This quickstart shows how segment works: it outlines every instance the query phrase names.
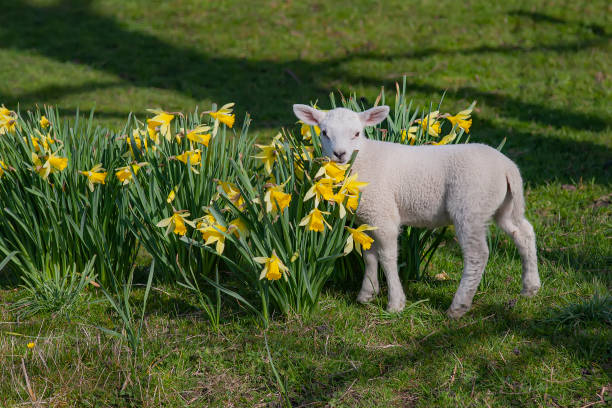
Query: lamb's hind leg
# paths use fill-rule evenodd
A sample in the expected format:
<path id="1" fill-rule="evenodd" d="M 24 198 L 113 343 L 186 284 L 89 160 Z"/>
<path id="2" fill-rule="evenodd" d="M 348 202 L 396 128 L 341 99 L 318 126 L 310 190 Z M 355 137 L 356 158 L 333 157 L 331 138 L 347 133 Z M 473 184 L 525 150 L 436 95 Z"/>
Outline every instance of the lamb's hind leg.
<path id="1" fill-rule="evenodd" d="M 472 306 L 472 301 L 482 277 L 488 258 L 489 252 L 486 240 L 486 225 L 484 222 L 477 225 L 455 225 L 457 236 L 463 252 L 464 268 L 462 277 L 457 291 L 454 296 L 453 301 L 447 313 L 451 318 L 459 318 L 465 314 Z"/>
<path id="2" fill-rule="evenodd" d="M 512 219 L 512 215 L 510 211 L 501 211 L 495 218 L 499 227 L 511 237 L 516 245 L 522 260 L 522 280 L 523 288 L 520 294 L 527 297 L 534 296 L 538 291 L 541 285 L 537 264 L 537 254 L 535 237 L 535 233 L 533 227 L 524 217 L 517 221 Z"/>
<path id="3" fill-rule="evenodd" d="M 362 286 L 357 298 L 357 301 L 361 303 L 367 303 L 374 299 L 379 292 L 378 271 L 378 262 L 376 252 L 376 243 L 368 250 L 363 251 L 363 256 L 365 263 L 365 272 Z"/>

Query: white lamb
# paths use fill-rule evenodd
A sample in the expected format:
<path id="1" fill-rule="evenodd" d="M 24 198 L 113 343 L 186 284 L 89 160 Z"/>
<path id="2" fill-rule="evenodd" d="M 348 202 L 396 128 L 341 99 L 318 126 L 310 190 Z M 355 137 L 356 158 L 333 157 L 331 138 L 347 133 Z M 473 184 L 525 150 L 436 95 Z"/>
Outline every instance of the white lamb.
<path id="1" fill-rule="evenodd" d="M 372 232 L 374 243 L 371 249 L 364 252 L 365 274 L 357 300 L 362 303 L 371 301 L 379 292 L 377 270 L 379 261 L 382 265 L 388 284 L 389 296 L 387 310 L 394 312 L 401 311 L 405 305 L 405 295 L 397 272 L 398 235 L 402 225 L 430 228 L 453 224 L 463 253 L 464 271 L 457 291 L 447 314 L 455 319 L 463 316 L 469 309 L 487 263 L 489 253 L 486 238 L 487 225 L 493 217 L 502 230 L 512 237 L 522 258 L 522 296 L 534 296 L 541 286 L 538 272 L 534 229 L 524 216 L 524 201 L 522 181 L 518 168 L 510 159 L 491 147 L 480 144 L 464 144 L 440 146 L 409 146 L 367 139 L 364 135 L 364 127 L 381 123 L 387 116 L 390 109 L 386 106 L 377 107 L 358 113 L 341 107 L 325 112 L 297 103 L 293 108 L 295 115 L 306 124 L 319 126 L 321 130 L 321 142 L 324 155 L 339 163 L 348 163 L 354 151 L 358 151 L 352 170 L 362 181 L 370 182 L 363 190 L 356 216 L 360 221 L 379 228 Z"/>

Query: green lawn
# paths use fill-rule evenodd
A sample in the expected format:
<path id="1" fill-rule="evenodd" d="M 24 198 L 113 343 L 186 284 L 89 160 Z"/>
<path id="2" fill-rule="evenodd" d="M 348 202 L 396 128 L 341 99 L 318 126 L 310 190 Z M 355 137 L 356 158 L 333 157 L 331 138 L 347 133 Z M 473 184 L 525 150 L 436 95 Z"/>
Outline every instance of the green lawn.
<path id="1" fill-rule="evenodd" d="M 317 102 L 323 108 L 329 107 L 329 92 L 355 93 L 371 105 L 383 86 L 389 99 L 405 74 L 410 96 L 420 106 L 438 102 L 446 90 L 442 111 L 455 112 L 478 100 L 470 140 L 496 146 L 506 137 L 505 153 L 520 165 L 527 188 L 527 215 L 536 230 L 543 288 L 535 299 L 520 299 L 520 258 L 510 241 L 494 229 L 494 250 L 472 311 L 459 321 L 449 321 L 445 315 L 461 275 L 461 254 L 451 232 L 432 263 L 431 274 L 446 271 L 450 281 L 406 283 L 408 310 L 396 316 L 384 313 L 385 294 L 367 308 L 355 303 L 361 271 L 349 282 L 333 281 L 322 300 L 320 309 L 310 318 L 276 319 L 267 333 L 270 354 L 294 406 L 492 406 L 603 406 L 611 401 L 612 368 L 611 269 L 612 96 L 610 6 L 607 1 L 395 1 L 213 1 L 15 0 L 3 6 L 0 27 L 0 104 L 23 111 L 36 105 L 56 104 L 67 117 L 94 108 L 99 122 L 119 129 L 131 111 L 143 119 L 146 108 L 162 107 L 167 110 L 209 109 L 212 103 L 236 102 L 240 115 L 250 112 L 254 136 L 267 139 L 282 127 L 294 127 L 291 104 Z M 72 320 L 44 314 L 19 322 L 10 307 L 21 291 L 0 281 L 0 406 L 19 406 L 38 401 L 44 406 L 274 406 L 280 402 L 279 388 L 267 356 L 263 331 L 231 299 L 226 299 L 221 334 L 213 333 L 194 300 L 176 285 L 155 285 L 145 319 L 143 349 L 135 371 L 130 370 L 127 346 L 96 327 L 116 328 L 118 320 L 104 302 L 83 307 Z M 90 291 L 91 300 L 103 298 L 99 292 Z M 30 341 L 37 343 L 31 351 L 25 345 Z"/>

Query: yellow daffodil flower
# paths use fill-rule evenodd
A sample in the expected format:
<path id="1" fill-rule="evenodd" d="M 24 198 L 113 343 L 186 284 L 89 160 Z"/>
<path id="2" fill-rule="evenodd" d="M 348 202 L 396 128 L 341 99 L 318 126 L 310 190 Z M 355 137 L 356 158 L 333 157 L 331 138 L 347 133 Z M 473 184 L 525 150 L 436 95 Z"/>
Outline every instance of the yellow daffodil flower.
<path id="1" fill-rule="evenodd" d="M 456 137 L 457 136 L 455 130 L 453 129 L 449 134 L 445 136 L 438 142 L 435 142 L 431 144 L 433 145 L 443 145 L 453 142 Z"/>
<path id="2" fill-rule="evenodd" d="M 461 128 L 468 134 L 472 123 L 471 114 L 475 103 L 471 103 L 473 104 L 467 109 L 462 111 L 453 116 L 447 114 L 446 119 L 450 121 L 453 127 L 456 125 Z"/>
<path id="3" fill-rule="evenodd" d="M 167 203 L 172 203 L 174 200 L 176 196 L 176 192 L 177 192 L 179 188 L 178 184 L 177 186 L 175 186 L 173 190 L 171 190 L 167 197 Z"/>
<path id="4" fill-rule="evenodd" d="M 0 177 L 2 177 L 5 172 L 8 168 L 6 164 L 2 161 L 0 161 Z"/>
<path id="5" fill-rule="evenodd" d="M 267 174 L 271 174 L 273 166 L 279 151 L 282 147 L 282 143 L 281 140 L 282 136 L 279 132 L 273 139 L 272 142 L 268 145 L 255 144 L 261 151 L 253 157 L 258 159 L 262 161 L 264 165 L 265 170 Z"/>
<path id="6" fill-rule="evenodd" d="M 340 191 L 352 196 L 358 196 L 361 189 L 369 184 L 368 182 L 362 182 L 357 180 L 358 173 L 354 173 L 349 176 L 344 182 L 341 187 Z"/>
<path id="7" fill-rule="evenodd" d="M 286 280 L 289 270 L 282 262 L 277 256 L 275 251 L 273 250 L 271 257 L 256 257 L 252 259 L 259 264 L 263 264 L 265 265 L 260 275 L 259 279 L 261 280 L 265 278 L 269 280 L 278 280 L 283 276 Z"/>
<path id="8" fill-rule="evenodd" d="M 210 130 L 210 127 L 205 125 L 201 125 L 187 132 L 186 137 L 191 141 L 197 143 L 202 144 L 207 147 L 211 138 L 211 133 L 205 133 Z"/>
<path id="9" fill-rule="evenodd" d="M 214 129 L 213 130 L 213 135 L 216 135 L 218 128 L 218 123 L 220 122 L 226 124 L 230 128 L 232 128 L 235 121 L 235 114 L 232 114 L 232 109 L 235 103 L 229 103 L 214 112 L 209 112 L 210 116 L 215 119 Z"/>
<path id="10" fill-rule="evenodd" d="M 223 233 L 227 232 L 227 228 L 217 222 L 214 216 L 208 214 L 199 221 L 197 225 L 197 230 L 201 232 L 202 236 L 205 241 L 205 245 L 210 245 L 216 242 L 216 248 L 217 253 L 222 254 L 224 250 L 225 244 L 225 236 Z"/>
<path id="11" fill-rule="evenodd" d="M 50 151 L 50 145 L 55 143 L 55 140 L 51 137 L 49 133 L 45 136 L 36 129 L 34 131 L 38 137 L 30 136 L 30 140 L 35 152 L 42 153 Z M 23 140 L 27 142 L 27 138 L 23 136 Z"/>
<path id="12" fill-rule="evenodd" d="M 137 174 L 140 168 L 148 164 L 146 161 L 141 163 L 137 163 L 132 165 L 132 171 L 130 171 L 130 166 L 121 167 L 116 169 L 116 173 L 115 174 L 117 178 L 123 185 L 127 185 L 132 180 L 133 174 Z"/>
<path id="13" fill-rule="evenodd" d="M 284 184 L 282 185 L 274 186 L 267 189 L 264 198 L 266 205 L 266 211 L 274 213 L 280 209 L 281 214 L 289 205 L 291 200 L 291 195 L 283 192 Z"/>
<path id="14" fill-rule="evenodd" d="M 47 156 L 43 156 L 44 164 L 36 153 L 32 152 L 32 159 L 36 167 L 36 170 L 40 176 L 44 179 L 48 178 L 49 174 L 64 170 L 67 166 L 68 160 L 69 159 L 56 156 L 55 153 L 51 153 L 51 154 Z"/>
<path id="15" fill-rule="evenodd" d="M 409 142 L 412 145 L 414 145 L 416 141 L 416 135 L 418 128 L 417 126 L 410 126 L 408 130 L 404 129 L 401 132 L 401 142 L 405 142 L 407 138 Z"/>
<path id="16" fill-rule="evenodd" d="M 332 228 L 323 217 L 323 214 L 329 215 L 329 212 L 323 212 L 316 208 L 315 208 L 306 216 L 300 221 L 299 226 L 308 226 L 308 229 L 311 231 L 323 232 L 326 224 L 329 229 Z"/>
<path id="17" fill-rule="evenodd" d="M 240 210 L 242 210 L 245 204 L 244 198 L 242 196 L 237 186 L 229 182 L 225 182 L 218 180 L 217 182 L 220 189 L 235 206 Z"/>
<path id="18" fill-rule="evenodd" d="M 17 116 L 16 112 L 8 110 L 3 104 L 0 108 L 0 135 L 6 134 L 10 132 L 14 132 L 16 130 L 17 122 Z"/>
<path id="19" fill-rule="evenodd" d="M 241 217 L 235 219 L 230 222 L 228 228 L 228 232 L 233 233 L 237 238 L 241 237 L 245 238 L 249 236 L 249 230 L 247 225 Z"/>
<path id="20" fill-rule="evenodd" d="M 364 250 L 370 249 L 372 244 L 374 241 L 371 237 L 367 235 L 364 231 L 369 231 L 378 229 L 377 227 L 373 227 L 366 224 L 362 224 L 362 225 L 355 229 L 349 227 L 345 227 L 350 233 L 345 246 L 344 251 L 345 256 L 352 251 L 354 247 L 360 255 L 362 254 L 361 250 L 362 246 Z"/>
<path id="21" fill-rule="evenodd" d="M 310 125 L 306 124 L 300 120 L 300 121 L 297 122 L 301 124 L 300 132 L 303 137 L 303 139 L 307 141 L 311 141 L 312 138 L 311 127 Z M 317 136 L 320 135 L 320 128 L 316 125 L 312 127 L 317 135 Z"/>
<path id="22" fill-rule="evenodd" d="M 44 129 L 48 128 L 50 125 L 51 124 L 49 120 L 43 115 L 40 120 L 40 126 Z"/>
<path id="23" fill-rule="evenodd" d="M 309 189 L 304 197 L 304 201 L 307 201 L 314 197 L 315 199 L 315 207 L 318 207 L 319 203 L 321 199 L 326 200 L 332 200 L 334 195 L 333 188 L 333 179 L 325 177 L 315 182 L 310 189 Z"/>
<path id="24" fill-rule="evenodd" d="M 148 149 L 147 133 L 144 130 L 134 129 L 132 133 L 132 136 L 125 139 L 132 157 L 135 157 L 133 150 L 132 142 L 132 137 L 135 144 L 138 150 L 142 151 L 143 147 L 143 140 L 144 142 L 144 150 L 147 151 Z"/>
<path id="25" fill-rule="evenodd" d="M 198 149 L 194 150 L 192 150 L 186 151 L 180 155 L 176 156 L 175 158 L 182 162 L 186 164 L 188 163 L 193 166 L 193 165 L 197 165 L 200 164 L 201 160 L 201 151 Z"/>
<path id="26" fill-rule="evenodd" d="M 105 184 L 105 180 L 107 173 L 103 167 L 102 169 L 102 163 L 97 164 L 91 169 L 87 171 L 80 171 L 80 175 L 81 174 L 87 177 L 88 181 L 88 186 L 90 191 L 94 192 L 94 184 Z"/>
<path id="27" fill-rule="evenodd" d="M 329 160 L 325 163 L 324 163 L 315 176 L 315 178 L 321 177 L 321 176 L 325 175 L 330 178 L 336 183 L 341 182 L 345 177 L 345 172 L 349 165 L 340 165 L 335 162 Z"/>
<path id="28" fill-rule="evenodd" d="M 422 124 L 421 125 L 424 131 L 427 131 L 430 136 L 434 137 L 438 137 L 441 131 L 441 126 L 440 122 L 435 119 L 438 117 L 439 111 L 435 111 L 428 114 L 423 120 L 419 119 L 415 122 Z"/>
<path id="29" fill-rule="evenodd" d="M 174 117 L 175 116 L 160 109 L 148 109 L 146 110 L 156 115 L 152 118 L 147 120 L 147 126 L 149 135 L 155 135 L 159 132 L 169 143 L 171 140 L 171 133 L 170 124 Z M 154 140 L 155 140 L 155 137 L 150 137 Z"/>
<path id="30" fill-rule="evenodd" d="M 186 224 L 194 228 L 195 228 L 194 222 L 187 219 L 187 217 L 191 214 L 185 210 L 175 211 L 172 216 L 162 220 L 155 225 L 158 227 L 164 228 L 167 227 L 166 232 L 167 236 L 171 231 L 178 235 L 184 236 L 187 233 Z"/>
<path id="31" fill-rule="evenodd" d="M 273 145 L 265 145 L 255 144 L 255 146 L 262 150 L 256 156 L 252 156 L 262 161 L 264 165 L 265 170 L 267 174 L 271 174 L 274 163 L 276 159 L 277 154 L 276 149 Z"/>

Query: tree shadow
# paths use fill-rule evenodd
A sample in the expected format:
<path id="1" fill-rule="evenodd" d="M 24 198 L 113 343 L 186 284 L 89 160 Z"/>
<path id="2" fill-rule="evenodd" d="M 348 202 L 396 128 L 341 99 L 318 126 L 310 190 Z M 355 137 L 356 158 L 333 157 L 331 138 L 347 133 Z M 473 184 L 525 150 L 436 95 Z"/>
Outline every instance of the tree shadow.
<path id="1" fill-rule="evenodd" d="M 548 23 L 562 25 L 576 25 L 585 29 L 591 30 L 596 35 L 609 38 L 610 36 L 606 34 L 605 27 L 599 24 L 593 23 L 589 24 L 582 22 L 573 22 L 553 16 L 544 13 L 524 10 L 515 10 L 508 13 L 508 15 L 527 18 L 531 19 L 534 23 Z"/>
<path id="2" fill-rule="evenodd" d="M 6 10 L 0 30 L 0 43 L 19 49 L 30 50 L 61 62 L 74 62 L 116 75 L 132 86 L 173 90 L 199 101 L 206 97 L 218 102 L 235 101 L 241 107 L 247 107 L 254 118 L 256 126 L 266 127 L 284 125 L 295 122 L 290 107 L 293 102 L 325 99 L 329 90 L 323 84 L 341 78 L 350 83 L 364 82 L 379 87 L 382 78 L 352 76 L 342 68 L 343 64 L 359 60 L 372 60 L 419 59 L 435 55 L 463 55 L 491 53 L 524 53 L 538 51 L 574 51 L 607 43 L 611 36 L 604 32 L 580 41 L 522 47 L 513 45 L 494 47 L 484 46 L 455 50 L 428 48 L 402 54 L 389 55 L 366 52 L 347 52 L 346 56 L 314 62 L 298 59 L 282 61 L 256 60 L 208 55 L 194 49 L 177 46 L 149 34 L 128 30 L 111 18 L 98 14 L 92 9 L 91 1 L 64 0 L 48 6 L 36 6 L 17 0 Z M 606 128 L 606 119 L 600 116 L 547 108 L 541 105 L 527 103 L 505 95 L 481 91 L 466 86 L 456 93 L 483 100 L 493 106 L 515 107 L 506 115 L 529 121 L 534 121 L 547 125 L 597 130 Z M 73 86 L 52 86 L 35 92 L 14 96 L 5 102 L 11 103 L 33 103 L 42 94 L 63 96 L 92 89 L 103 89 L 121 85 L 110 80 Z M 438 92 L 436 87 L 412 83 L 408 88 L 427 92 Z"/>

